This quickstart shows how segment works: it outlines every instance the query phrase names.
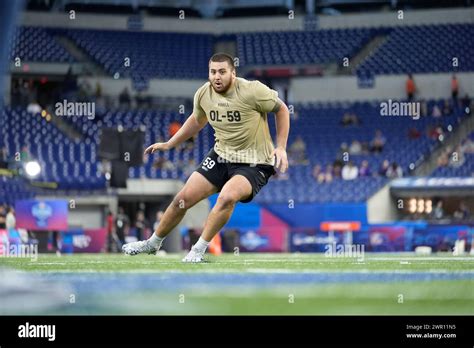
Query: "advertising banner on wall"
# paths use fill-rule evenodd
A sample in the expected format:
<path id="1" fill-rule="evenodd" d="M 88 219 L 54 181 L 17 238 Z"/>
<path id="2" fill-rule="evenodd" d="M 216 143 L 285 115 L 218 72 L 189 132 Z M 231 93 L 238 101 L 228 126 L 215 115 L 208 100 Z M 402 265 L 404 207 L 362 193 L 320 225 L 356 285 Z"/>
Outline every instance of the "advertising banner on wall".
<path id="1" fill-rule="evenodd" d="M 49 231 L 56 231 L 67 230 L 68 226 L 68 204 L 67 200 L 18 200 L 15 205 L 16 217 L 16 227 L 34 231 L 48 230 Z"/>
<path id="2" fill-rule="evenodd" d="M 62 232 L 62 247 L 61 251 L 67 253 L 98 253 L 104 251 L 106 242 L 107 232 L 106 228 L 92 229 L 84 229 L 79 228 L 75 229 L 71 229 L 66 232 Z"/>

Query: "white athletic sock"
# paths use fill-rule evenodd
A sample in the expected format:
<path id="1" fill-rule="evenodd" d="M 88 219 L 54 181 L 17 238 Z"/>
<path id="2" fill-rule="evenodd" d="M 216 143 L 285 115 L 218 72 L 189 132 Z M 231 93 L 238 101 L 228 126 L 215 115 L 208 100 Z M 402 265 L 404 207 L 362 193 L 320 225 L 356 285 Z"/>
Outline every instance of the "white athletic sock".
<path id="1" fill-rule="evenodd" d="M 200 252 L 204 253 L 206 250 L 210 242 L 208 242 L 201 237 L 199 239 L 193 247 L 195 249 L 199 251 Z"/>
<path id="2" fill-rule="evenodd" d="M 158 237 L 154 232 L 153 234 L 148 240 L 150 244 L 158 249 L 160 248 L 162 243 L 165 238 Z"/>

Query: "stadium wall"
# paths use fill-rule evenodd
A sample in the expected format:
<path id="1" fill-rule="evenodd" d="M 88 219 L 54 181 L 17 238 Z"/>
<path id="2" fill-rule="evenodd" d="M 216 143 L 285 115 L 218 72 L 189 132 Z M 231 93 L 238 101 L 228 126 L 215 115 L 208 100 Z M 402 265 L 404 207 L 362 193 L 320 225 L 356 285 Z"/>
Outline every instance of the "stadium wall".
<path id="1" fill-rule="evenodd" d="M 353 101 L 370 100 L 402 99 L 406 97 L 405 89 L 406 75 L 381 75 L 375 77 L 375 85 L 371 88 L 362 88 L 358 86 L 357 77 L 353 76 L 328 77 L 316 78 L 299 77 L 290 80 L 290 102 L 296 103 L 301 102 Z M 151 79 L 146 94 L 168 97 L 177 97 L 192 98 L 196 90 L 206 82 L 205 80 L 184 80 L 162 79 Z M 450 89 L 451 73 L 442 73 L 438 74 L 413 74 L 419 92 L 415 97 L 427 99 L 442 99 L 450 96 Z M 122 92 L 125 87 L 133 91 L 131 79 L 115 79 L 107 77 L 100 78 L 82 77 L 78 81 L 87 80 L 95 87 L 96 81 L 100 83 L 106 95 L 117 96 Z M 460 97 L 465 94 L 474 95 L 474 73 L 457 73 L 460 89 Z"/>
<path id="2" fill-rule="evenodd" d="M 203 85 L 206 81 L 204 80 L 194 80 L 160 79 L 151 79 L 149 83 L 149 87 L 146 91 L 147 94 L 163 97 L 178 97 L 193 98 L 194 95 L 197 89 Z M 79 83 L 83 81 L 87 81 L 94 87 L 98 81 L 102 87 L 103 93 L 110 96 L 118 96 L 122 92 L 124 88 L 128 88 L 133 93 L 134 89 L 131 79 L 117 79 L 106 77 L 82 77 L 78 79 Z"/>
<path id="3" fill-rule="evenodd" d="M 347 14 L 339 16 L 319 16 L 319 29 L 326 29 L 369 27 L 405 26 L 410 25 L 425 25 L 455 23 L 472 23 L 474 20 L 474 8 L 453 8 L 451 9 L 415 10 L 407 10 L 403 11 L 403 19 L 399 19 L 399 15 L 398 10 L 388 11 L 383 13 L 369 14 Z"/>
<path id="4" fill-rule="evenodd" d="M 291 102 L 312 102 L 373 100 L 402 99 L 406 99 L 405 85 L 406 79 L 406 75 L 380 75 L 375 77 L 375 85 L 371 88 L 360 88 L 358 85 L 357 77 L 352 76 L 313 78 L 307 78 L 303 77 L 293 78 L 290 82 L 290 86 L 292 98 Z M 435 99 L 446 98 L 450 97 L 451 92 L 450 87 L 452 73 L 441 73 L 439 74 L 414 74 L 413 77 L 417 86 L 418 92 L 415 98 Z M 459 96 L 463 96 L 467 92 L 471 97 L 474 93 L 474 73 L 456 73 L 459 82 L 460 90 Z"/>
<path id="5" fill-rule="evenodd" d="M 206 33 L 219 35 L 220 34 L 242 32 L 296 30 L 303 30 L 304 26 L 304 16 L 296 16 L 290 21 L 287 16 L 257 17 L 233 19 L 220 19 L 214 20 L 191 18 L 186 18 L 183 20 L 178 20 L 178 12 L 176 12 L 176 18 L 170 17 L 143 17 L 143 31 L 190 33 Z M 75 19 L 70 19 L 69 13 L 54 13 L 32 12 L 25 12 L 22 17 L 21 21 L 22 25 L 30 26 L 53 27 L 66 27 L 72 29 L 90 29 L 113 30 L 128 30 L 128 16 L 114 15 L 104 15 L 88 14 L 76 12 Z"/>
<path id="6" fill-rule="evenodd" d="M 397 211 L 393 201 L 390 194 L 390 186 L 391 185 L 388 184 L 367 200 L 367 219 L 369 224 L 378 224 L 382 223 L 393 222 L 397 220 Z"/>
<path id="7" fill-rule="evenodd" d="M 286 16 L 258 17 L 210 20 L 206 19 L 186 18 L 182 20 L 175 20 L 179 17 L 177 12 L 176 18 L 164 17 L 143 17 L 143 31 L 176 32 L 222 34 L 264 31 L 283 31 L 304 30 L 305 24 L 304 15 L 296 13 L 294 18 L 290 19 Z M 403 14 L 403 20 L 399 19 L 397 11 L 388 11 L 384 13 L 360 14 L 349 14 L 334 16 L 317 16 L 319 29 L 334 29 L 339 28 L 420 25 L 451 23 L 472 23 L 474 19 L 474 8 L 454 8 L 452 9 L 418 10 L 406 10 Z M 78 28 L 87 29 L 120 30 L 127 30 L 129 17 L 118 15 L 99 15 L 76 12 L 75 19 L 70 19 L 68 12 L 62 13 L 30 12 L 24 12 L 21 21 L 22 25 L 37 26 Z"/>
<path id="8" fill-rule="evenodd" d="M 359 221 L 363 224 L 367 224 L 367 205 L 363 203 L 295 203 L 294 207 L 290 208 L 287 204 L 275 204 L 263 205 L 263 207 L 287 223 L 290 227 L 311 228 L 319 227 L 321 222 L 326 221 Z"/>

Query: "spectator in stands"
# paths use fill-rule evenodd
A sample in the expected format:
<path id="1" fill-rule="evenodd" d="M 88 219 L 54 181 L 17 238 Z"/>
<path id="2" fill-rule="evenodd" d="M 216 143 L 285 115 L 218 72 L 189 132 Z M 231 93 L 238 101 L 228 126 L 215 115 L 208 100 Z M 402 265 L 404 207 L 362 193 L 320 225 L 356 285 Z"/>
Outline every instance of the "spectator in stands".
<path id="1" fill-rule="evenodd" d="M 323 178 L 322 174 L 323 174 L 321 165 L 319 164 L 317 164 L 313 166 L 312 175 L 315 180 L 320 183 L 320 181 L 321 183 Z"/>
<path id="2" fill-rule="evenodd" d="M 341 121 L 340 124 L 344 126 L 348 126 L 352 124 L 352 121 L 350 116 L 348 112 L 344 113 Z"/>
<path id="3" fill-rule="evenodd" d="M 97 100 L 103 97 L 102 92 L 102 88 L 101 84 L 97 81 L 96 83 L 95 92 L 95 96 L 96 100 Z"/>
<path id="4" fill-rule="evenodd" d="M 359 141 L 355 140 L 353 140 L 349 149 L 349 154 L 354 155 L 360 155 L 362 152 L 362 145 Z"/>
<path id="5" fill-rule="evenodd" d="M 464 139 L 461 144 L 461 151 L 464 153 L 473 154 L 474 152 L 474 141 L 473 141 L 469 138 L 465 139 Z"/>
<path id="6" fill-rule="evenodd" d="M 148 222 L 145 218 L 144 212 L 140 210 L 139 210 L 136 217 L 135 226 L 136 231 L 138 240 L 144 240 L 142 239 L 147 238 L 149 237 L 145 235 L 146 231 L 149 227 L 149 223 Z"/>
<path id="7" fill-rule="evenodd" d="M 436 126 L 428 126 L 428 137 L 433 140 L 440 140 L 442 135 L 444 135 L 444 131 L 442 127 L 443 126 L 438 125 Z"/>
<path id="8" fill-rule="evenodd" d="M 455 75 L 453 73 L 451 81 L 451 94 L 453 99 L 456 100 L 457 100 L 457 98 L 459 90 L 459 84 L 457 79 Z"/>
<path id="9" fill-rule="evenodd" d="M 185 162 L 182 171 L 183 169 L 183 176 L 185 179 L 189 178 L 194 171 L 197 165 L 193 157 L 191 159 Z"/>
<path id="10" fill-rule="evenodd" d="M 100 173 L 104 175 L 107 179 L 108 180 L 110 179 L 112 171 L 112 162 L 108 160 L 104 159 L 98 163 L 98 169 Z"/>
<path id="11" fill-rule="evenodd" d="M 16 223 L 15 212 L 13 207 L 9 207 L 8 212 L 6 216 L 6 223 L 5 221 L 7 231 L 11 230 L 16 228 Z"/>
<path id="12" fill-rule="evenodd" d="M 8 167 L 8 155 L 6 147 L 2 147 L 0 150 L 0 169 L 7 169 Z"/>
<path id="13" fill-rule="evenodd" d="M 328 183 L 332 182 L 333 178 L 333 168 L 329 163 L 326 167 L 326 169 L 322 176 L 323 182 Z"/>
<path id="14" fill-rule="evenodd" d="M 18 94 L 18 96 L 19 106 L 26 107 L 27 107 L 34 98 L 34 88 L 30 82 L 26 80 L 20 79 L 19 78 L 18 85 L 18 90 L 13 92 Z"/>
<path id="15" fill-rule="evenodd" d="M 364 155 L 368 155 L 370 152 L 370 146 L 369 142 L 365 141 L 363 141 L 362 143 L 361 141 L 362 150 L 362 154 Z"/>
<path id="16" fill-rule="evenodd" d="M 403 175 L 403 171 L 401 167 L 395 162 L 393 162 L 388 168 L 386 172 L 386 176 L 389 178 L 401 178 Z"/>
<path id="17" fill-rule="evenodd" d="M 25 163 L 30 161 L 31 157 L 29 150 L 27 146 L 23 146 L 21 150 L 20 155 L 21 162 Z"/>
<path id="18" fill-rule="evenodd" d="M 409 101 L 413 100 L 414 96 L 416 92 L 416 86 L 412 75 L 410 74 L 409 73 L 406 83 L 406 90 L 407 98 Z"/>
<path id="19" fill-rule="evenodd" d="M 447 147 L 440 155 L 437 161 L 438 168 L 439 167 L 444 167 L 448 165 L 449 161 L 449 155 L 451 152 L 451 151 L 450 147 Z"/>
<path id="20" fill-rule="evenodd" d="M 130 108 L 131 104 L 131 97 L 129 92 L 128 87 L 125 87 L 123 91 L 120 93 L 119 98 L 119 103 L 120 107 L 129 108 Z"/>
<path id="21" fill-rule="evenodd" d="M 294 164 L 307 164 L 309 163 L 306 157 L 306 145 L 301 135 L 298 135 L 297 137 L 290 147 L 289 152 Z"/>
<path id="22" fill-rule="evenodd" d="M 471 100 L 468 94 L 466 94 L 462 100 L 461 102 L 463 110 L 464 110 L 465 114 L 470 115 L 471 113 Z"/>
<path id="23" fill-rule="evenodd" d="M 422 99 L 420 102 L 420 116 L 423 117 L 427 116 L 428 114 L 428 106 L 426 100 Z"/>
<path id="24" fill-rule="evenodd" d="M 378 175 L 385 177 L 386 177 L 386 173 L 390 165 L 390 164 L 388 160 L 389 159 L 385 159 L 382 163 L 378 171 Z"/>
<path id="25" fill-rule="evenodd" d="M 99 113 L 105 113 L 107 108 L 113 108 L 112 104 L 111 106 L 106 105 L 106 100 L 104 96 L 103 95 L 101 83 L 97 82 L 95 87 L 94 96 L 93 95 L 96 105 L 96 114 Z"/>
<path id="26" fill-rule="evenodd" d="M 130 220 L 128 217 L 124 212 L 124 211 L 123 207 L 119 207 L 119 211 L 116 218 L 115 224 L 115 228 L 117 236 L 122 244 L 126 243 L 125 242 L 125 236 L 128 235 L 128 230 L 130 226 Z"/>
<path id="27" fill-rule="evenodd" d="M 172 121 L 174 122 L 170 123 L 168 130 L 168 134 L 170 138 L 172 137 L 178 132 L 182 125 L 181 123 L 177 121 Z"/>
<path id="28" fill-rule="evenodd" d="M 417 139 L 421 137 L 421 132 L 415 127 L 411 127 L 408 132 L 408 135 L 409 139 Z"/>
<path id="29" fill-rule="evenodd" d="M 371 152 L 375 153 L 379 153 L 383 151 L 384 146 L 386 142 L 386 138 L 383 135 L 381 131 L 382 130 L 376 130 L 375 135 L 371 142 Z"/>
<path id="30" fill-rule="evenodd" d="M 70 66 L 64 78 L 61 93 L 61 99 L 63 98 L 68 100 L 69 101 L 75 101 L 78 88 L 77 83 L 77 79 L 72 70 L 72 66 Z"/>
<path id="31" fill-rule="evenodd" d="M 79 98 L 80 101 L 84 101 L 88 102 L 92 100 L 93 95 L 93 91 L 92 87 L 88 81 L 89 80 L 82 80 L 79 85 L 79 90 L 78 94 Z"/>
<path id="32" fill-rule="evenodd" d="M 328 183 L 332 181 L 333 177 L 332 171 L 332 167 L 330 164 L 326 166 L 326 170 L 323 172 L 321 167 L 322 166 L 318 164 L 314 166 L 312 174 L 314 179 L 319 183 Z"/>
<path id="33" fill-rule="evenodd" d="M 435 205 L 435 207 L 432 211 L 431 214 L 431 218 L 438 220 L 439 220 L 443 219 L 444 215 L 443 202 L 440 198 Z"/>
<path id="34" fill-rule="evenodd" d="M 159 223 L 161 220 L 164 214 L 165 213 L 161 210 L 159 210 L 156 214 L 156 219 L 153 225 L 153 230 L 156 231 L 157 227 L 158 229 Z"/>
<path id="35" fill-rule="evenodd" d="M 7 215 L 6 211 L 6 207 L 4 205 L 0 205 L 0 230 L 2 229 L 6 229 L 6 215 Z"/>
<path id="36" fill-rule="evenodd" d="M 184 144 L 185 148 L 185 150 L 190 151 L 192 151 L 194 149 L 195 143 L 195 136 L 193 136 L 186 140 Z"/>
<path id="37" fill-rule="evenodd" d="M 105 212 L 105 225 L 107 232 L 107 249 L 108 253 L 113 251 L 112 247 L 114 244 L 114 239 L 115 241 L 114 234 L 115 234 L 114 227 L 114 218 L 113 214 L 111 210 L 107 208 Z M 119 247 L 117 247 L 118 251 Z"/>
<path id="38" fill-rule="evenodd" d="M 34 115 L 39 114 L 42 110 L 41 106 L 35 101 L 33 101 L 27 105 L 27 112 Z"/>
<path id="39" fill-rule="evenodd" d="M 21 102 L 20 84 L 18 79 L 12 79 L 11 86 L 11 105 L 14 106 L 22 106 Z"/>
<path id="40" fill-rule="evenodd" d="M 451 115 L 452 113 L 452 108 L 451 108 L 449 100 L 445 100 L 444 102 L 443 109 L 443 115 L 446 116 Z"/>
<path id="41" fill-rule="evenodd" d="M 344 163 L 342 160 L 338 159 L 334 161 L 332 167 L 332 172 L 333 178 L 341 178 L 341 174 Z"/>
<path id="42" fill-rule="evenodd" d="M 442 113 L 438 105 L 436 103 L 433 107 L 432 112 L 432 117 L 435 118 L 440 118 L 442 115 Z"/>
<path id="43" fill-rule="evenodd" d="M 367 160 L 363 160 L 359 169 L 359 177 L 368 177 L 372 176 L 372 172 L 369 166 L 369 162 Z"/>
<path id="44" fill-rule="evenodd" d="M 344 143 L 341 143 L 337 156 L 337 159 L 342 160 L 344 160 L 347 155 L 349 152 L 349 147 L 347 143 L 346 142 L 342 142 Z"/>
<path id="45" fill-rule="evenodd" d="M 458 208 L 456 210 L 453 215 L 454 217 L 454 219 L 459 220 L 465 221 L 469 219 L 470 213 L 469 209 L 467 205 L 464 201 L 461 201 Z"/>
<path id="46" fill-rule="evenodd" d="M 353 180 L 357 178 L 358 176 L 358 170 L 357 166 L 354 165 L 352 161 L 350 161 L 343 167 L 342 172 L 342 178 L 345 180 Z"/>
<path id="47" fill-rule="evenodd" d="M 349 112 L 345 112 L 343 115 L 342 119 L 339 123 L 345 127 L 353 125 L 360 125 L 360 121 L 356 114 L 354 113 Z"/>
<path id="48" fill-rule="evenodd" d="M 144 95 L 145 94 L 141 91 L 138 91 L 135 98 L 136 102 L 137 109 L 150 108 L 150 101 L 148 97 Z"/>
<path id="49" fill-rule="evenodd" d="M 157 169 L 164 170 L 173 170 L 175 169 L 175 165 L 171 161 L 166 159 L 163 157 L 158 157 L 153 164 L 153 167 Z"/>

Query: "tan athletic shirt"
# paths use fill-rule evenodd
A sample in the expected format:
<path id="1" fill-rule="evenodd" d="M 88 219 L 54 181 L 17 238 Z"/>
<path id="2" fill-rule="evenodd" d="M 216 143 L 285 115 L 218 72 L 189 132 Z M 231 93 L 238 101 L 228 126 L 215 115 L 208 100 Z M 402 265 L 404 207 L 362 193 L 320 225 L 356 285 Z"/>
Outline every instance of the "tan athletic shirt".
<path id="1" fill-rule="evenodd" d="M 232 163 L 266 164 L 274 166 L 274 159 L 272 155 L 274 147 L 270 133 L 267 118 L 267 112 L 276 112 L 280 106 L 277 92 L 258 81 L 251 81 L 241 78 L 236 78 L 234 85 L 224 95 L 215 92 L 209 81 L 195 92 L 193 113 L 199 122 L 205 116 L 215 132 L 215 141 L 214 150 L 219 156 Z"/>

